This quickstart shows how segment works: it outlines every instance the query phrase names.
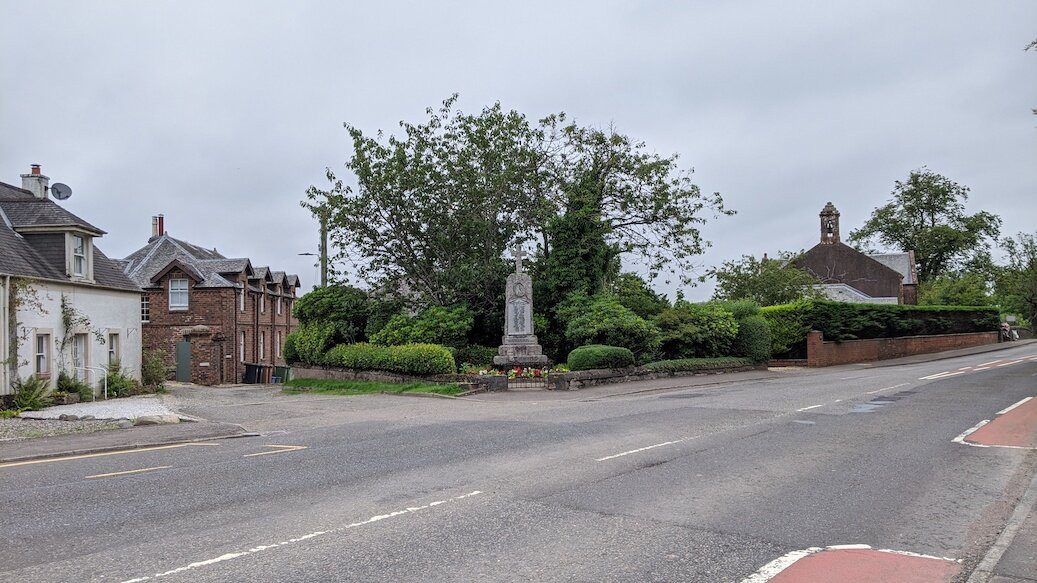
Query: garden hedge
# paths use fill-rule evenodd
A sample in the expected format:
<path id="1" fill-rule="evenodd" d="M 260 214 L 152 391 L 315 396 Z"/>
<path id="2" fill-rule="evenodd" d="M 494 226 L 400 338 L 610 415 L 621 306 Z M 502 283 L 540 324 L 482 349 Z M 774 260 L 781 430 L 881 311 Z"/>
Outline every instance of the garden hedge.
<path id="1" fill-rule="evenodd" d="M 730 357 L 717 357 L 715 358 L 694 358 L 658 361 L 642 365 L 641 369 L 651 372 L 691 372 L 701 370 L 713 369 L 724 366 L 749 366 L 755 364 L 750 358 Z"/>
<path id="2" fill-rule="evenodd" d="M 738 330 L 732 345 L 732 351 L 735 356 L 747 358 L 756 363 L 768 361 L 771 354 L 771 334 L 768 322 L 764 317 L 757 315 L 742 318 L 738 323 Z"/>
<path id="3" fill-rule="evenodd" d="M 568 356 L 568 366 L 572 371 L 597 369 L 633 367 L 635 360 L 633 352 L 626 348 L 602 345 L 586 345 L 572 350 Z"/>
<path id="4" fill-rule="evenodd" d="M 361 370 L 375 370 L 417 376 L 437 374 L 451 374 L 456 372 L 455 361 L 449 350 L 443 346 L 432 344 L 411 344 L 396 346 L 381 346 L 363 343 L 356 344 L 341 344 L 331 349 L 325 356 L 322 363 L 327 366 L 335 366 Z"/>
<path id="5" fill-rule="evenodd" d="M 458 348 L 455 355 L 455 360 L 458 364 L 465 363 L 477 366 L 492 366 L 494 357 L 498 355 L 498 348 L 478 345 L 474 344 Z"/>
<path id="6" fill-rule="evenodd" d="M 772 337 L 772 354 L 776 356 L 797 355 L 804 350 L 806 334 L 812 330 L 820 330 L 826 339 L 838 342 L 859 339 L 890 338 L 907 336 L 995 331 L 999 324 L 999 314 L 997 308 L 976 306 L 922 306 L 891 304 L 858 304 L 821 300 L 810 300 L 789 304 L 761 308 L 761 315 L 768 320 Z"/>

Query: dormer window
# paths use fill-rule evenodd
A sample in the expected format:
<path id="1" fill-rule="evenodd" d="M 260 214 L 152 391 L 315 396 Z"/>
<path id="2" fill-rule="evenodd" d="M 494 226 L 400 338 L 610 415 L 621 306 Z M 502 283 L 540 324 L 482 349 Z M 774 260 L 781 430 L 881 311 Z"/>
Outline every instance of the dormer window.
<path id="1" fill-rule="evenodd" d="M 71 278 L 89 280 L 93 280 L 92 267 L 92 243 L 91 238 L 83 234 L 75 233 L 69 233 L 66 238 L 67 273 Z"/>

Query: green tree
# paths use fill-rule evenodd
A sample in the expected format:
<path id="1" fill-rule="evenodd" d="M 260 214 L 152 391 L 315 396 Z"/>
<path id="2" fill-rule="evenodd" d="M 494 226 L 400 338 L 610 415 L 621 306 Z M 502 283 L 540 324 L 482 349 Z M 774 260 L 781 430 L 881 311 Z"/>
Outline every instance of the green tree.
<path id="1" fill-rule="evenodd" d="M 704 197 L 677 163 L 677 156 L 663 157 L 611 129 L 603 130 L 567 124 L 564 114 L 552 115 L 532 124 L 518 111 L 506 111 L 497 103 L 472 116 L 455 108 L 456 96 L 446 99 L 441 108 L 427 110 L 428 120 L 417 124 L 401 122 L 401 135 L 369 135 L 347 124 L 354 152 L 346 167 L 356 176 L 356 188 L 348 186 L 328 170 L 329 189 L 310 188 L 303 204 L 318 216 L 329 216 L 329 234 L 338 262 L 352 261 L 361 277 L 376 289 L 393 290 L 417 306 L 467 304 L 476 316 L 476 330 L 499 331 L 505 277 L 511 266 L 502 258 L 508 245 L 536 240 L 541 261 L 560 253 L 552 268 L 558 273 L 554 301 L 581 287 L 593 295 L 601 287 L 602 273 L 609 272 L 624 253 L 641 258 L 653 278 L 664 270 L 684 275 L 707 244 L 698 232 L 706 213 L 730 214 L 718 193 Z M 593 260 L 575 286 L 562 283 L 566 266 L 576 269 L 566 256 Z M 581 223 L 574 237 L 566 224 Z"/>
<path id="2" fill-rule="evenodd" d="M 1002 243 L 1007 255 L 1007 264 L 1001 271 L 996 283 L 997 295 L 1004 310 L 1020 314 L 1029 321 L 1031 327 L 1037 320 L 1037 234 L 1018 233 L 1014 238 L 1005 239 Z"/>
<path id="3" fill-rule="evenodd" d="M 886 205 L 875 209 L 867 222 L 859 229 L 850 233 L 850 241 L 862 246 L 877 240 L 879 244 L 903 251 L 914 251 L 920 282 L 929 282 L 938 276 L 961 268 L 978 255 L 987 252 L 999 233 L 1001 218 L 984 210 L 968 216 L 963 206 L 967 200 L 969 189 L 923 167 L 911 172 L 907 181 L 895 183 L 892 198 Z"/>
<path id="4" fill-rule="evenodd" d="M 942 275 L 920 285 L 918 292 L 918 304 L 923 305 L 950 305 L 971 306 L 990 305 L 993 300 L 988 292 L 989 280 L 981 273 L 968 271 L 961 273 Z"/>
<path id="5" fill-rule="evenodd" d="M 621 273 L 615 280 L 608 285 L 608 291 L 616 297 L 623 306 L 628 308 L 642 318 L 649 319 L 656 316 L 666 309 L 670 307 L 668 300 L 663 296 L 654 291 L 643 278 L 633 273 Z"/>
<path id="6" fill-rule="evenodd" d="M 819 297 L 820 293 L 815 286 L 821 283 L 819 279 L 807 272 L 791 265 L 792 253 L 779 253 L 779 259 L 757 259 L 751 255 L 744 255 L 738 260 L 724 262 L 721 267 L 709 271 L 703 278 L 714 277 L 717 283 L 712 299 L 724 301 L 751 300 L 762 306 L 784 304 L 807 298 Z"/>
<path id="7" fill-rule="evenodd" d="M 294 304 L 293 313 L 302 325 L 321 323 L 330 323 L 334 329 L 333 344 L 359 342 L 366 339 L 365 329 L 370 311 L 369 302 L 366 292 L 355 287 L 332 285 L 326 287 L 318 288 L 300 297 Z"/>

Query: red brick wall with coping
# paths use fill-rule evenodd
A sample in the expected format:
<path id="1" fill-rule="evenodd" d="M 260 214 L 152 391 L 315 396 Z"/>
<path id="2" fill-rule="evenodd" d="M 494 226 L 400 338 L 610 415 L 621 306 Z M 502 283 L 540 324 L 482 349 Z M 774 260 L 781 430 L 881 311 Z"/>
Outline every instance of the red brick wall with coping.
<path id="1" fill-rule="evenodd" d="M 821 331 L 812 331 L 807 336 L 807 366 L 820 367 L 882 360 L 996 343 L 998 339 L 997 331 L 973 333 L 919 336 L 845 341 L 840 343 L 824 340 Z"/>

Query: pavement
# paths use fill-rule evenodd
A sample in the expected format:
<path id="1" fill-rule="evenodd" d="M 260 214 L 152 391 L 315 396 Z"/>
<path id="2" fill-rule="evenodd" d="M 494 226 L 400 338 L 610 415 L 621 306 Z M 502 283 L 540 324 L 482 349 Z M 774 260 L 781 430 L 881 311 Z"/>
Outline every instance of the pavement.
<path id="1" fill-rule="evenodd" d="M 62 456 L 84 456 L 122 450 L 155 447 L 250 435 L 249 431 L 263 426 L 258 418 L 254 428 L 247 422 L 240 424 L 227 421 L 238 417 L 220 415 L 219 411 L 241 411 L 241 407 L 232 402 L 231 395 L 249 395 L 263 398 L 256 405 L 267 405 L 276 413 L 288 400 L 281 396 L 276 386 L 259 386 L 215 388 L 180 385 L 163 398 L 128 399 L 76 406 L 55 407 L 39 413 L 42 418 L 56 418 L 59 414 L 91 415 L 100 418 L 130 418 L 146 415 L 162 414 L 159 409 L 181 414 L 192 421 L 169 425 L 143 426 L 122 429 L 0 442 L 0 463 L 21 463 Z M 968 579 L 968 583 L 1033 583 L 1033 565 L 1037 565 L 1037 477 L 1025 489 L 1002 535 Z M 690 377 L 678 377 L 602 386 L 569 392 L 497 393 L 478 395 L 477 401 L 504 404 L 510 401 L 598 400 L 650 392 L 657 392 L 785 377 L 798 374 L 811 375 L 827 369 L 771 369 L 766 371 Z M 1023 340 L 884 361 L 840 367 L 850 371 L 865 369 L 918 364 L 1033 345 L 1037 340 Z M 215 412 L 210 421 L 200 417 L 210 411 Z M 392 410 L 385 410 L 381 415 L 390 416 Z M 379 415 L 372 409 L 372 419 Z"/>

